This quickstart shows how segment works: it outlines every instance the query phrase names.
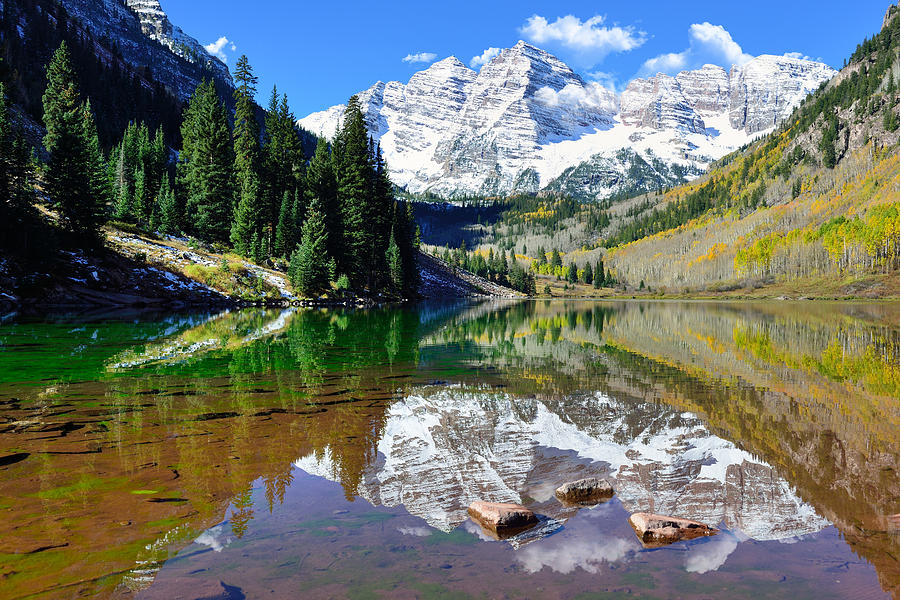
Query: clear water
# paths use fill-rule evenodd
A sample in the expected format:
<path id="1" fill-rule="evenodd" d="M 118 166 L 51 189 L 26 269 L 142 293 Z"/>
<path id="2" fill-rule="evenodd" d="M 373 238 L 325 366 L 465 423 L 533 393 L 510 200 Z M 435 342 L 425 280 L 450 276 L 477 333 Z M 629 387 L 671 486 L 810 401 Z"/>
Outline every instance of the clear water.
<path id="1" fill-rule="evenodd" d="M 889 304 L 594 302 L 535 302 L 440 304 L 364 311 L 245 311 L 217 314 L 125 314 L 62 316 L 38 320 L 7 316 L 0 325 L 0 597 L 217 598 L 889 598 L 900 593 L 900 306 Z M 715 536 L 648 550 L 641 545 L 626 519 L 639 510 L 698 519 L 722 530 Z M 541 517 L 539 526 L 507 541 L 495 541 L 468 519 L 465 509 L 475 499 L 524 502 Z M 563 507 L 552 494 L 557 485 L 589 475 L 607 476 L 617 492 L 611 501 L 590 508 Z"/>

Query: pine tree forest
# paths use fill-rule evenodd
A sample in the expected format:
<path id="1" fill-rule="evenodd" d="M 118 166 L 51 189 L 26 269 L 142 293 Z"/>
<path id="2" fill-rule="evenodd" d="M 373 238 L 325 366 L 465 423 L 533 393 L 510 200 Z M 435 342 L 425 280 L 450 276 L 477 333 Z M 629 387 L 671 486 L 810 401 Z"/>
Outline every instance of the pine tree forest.
<path id="1" fill-rule="evenodd" d="M 396 200 L 381 149 L 369 137 L 357 99 L 350 98 L 341 129 L 331 145 L 320 139 L 313 156 L 305 157 L 301 136 L 286 96 L 273 89 L 266 111 L 259 111 L 255 101 L 258 81 L 246 56 L 241 57 L 234 70 L 233 113 L 210 80 L 204 80 L 185 104 L 177 131 L 167 130 L 164 122 L 129 121 L 106 149 L 101 143 L 90 99 L 82 93 L 69 46 L 63 40 L 48 64 L 41 114 L 46 133 L 38 153 L 19 135 L 6 87 L 0 82 L 0 183 L 4 190 L 3 246 L 30 258 L 57 248 L 100 248 L 104 241 L 104 226 L 108 223 L 152 236 L 185 236 L 218 252 L 233 252 L 252 262 L 286 270 L 297 294 L 307 297 L 330 293 L 412 298 L 419 283 L 415 259 L 418 243 L 413 215 L 406 203 Z M 34 206 L 45 198 L 51 217 L 41 216 Z"/>

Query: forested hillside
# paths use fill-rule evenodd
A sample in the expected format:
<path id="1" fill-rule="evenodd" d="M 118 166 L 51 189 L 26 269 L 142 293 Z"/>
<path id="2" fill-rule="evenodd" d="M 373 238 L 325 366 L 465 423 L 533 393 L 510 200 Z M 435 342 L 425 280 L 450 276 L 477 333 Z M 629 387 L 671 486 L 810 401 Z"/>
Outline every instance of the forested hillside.
<path id="1" fill-rule="evenodd" d="M 234 72 L 235 89 L 223 98 L 221 86 L 205 77 L 184 106 L 147 71 L 139 73 L 119 59 L 113 42 L 95 40 L 83 26 L 50 0 L 35 0 L 22 6 L 4 2 L 0 79 L 0 275 L 8 292 L 36 294 L 66 273 L 66 264 L 81 253 L 99 256 L 115 252 L 105 245 L 109 226 L 154 236 L 178 236 L 222 255 L 230 254 L 288 271 L 297 295 L 312 296 L 335 290 L 367 295 L 413 296 L 417 286 L 415 225 L 405 203 L 396 202 L 380 149 L 372 143 L 356 100 L 349 101 L 340 131 L 332 143 L 310 148 L 309 135 L 298 128 L 287 98 L 273 89 L 266 112 L 255 103 L 257 79 L 246 57 L 239 59 Z M 230 262 L 223 258 L 225 277 Z"/>
<path id="2" fill-rule="evenodd" d="M 601 241 L 610 248 L 607 259 L 619 278 L 636 287 L 639 281 L 677 291 L 768 285 L 783 280 L 843 280 L 852 289 L 855 280 L 893 274 L 900 266 L 900 155 L 897 150 L 900 127 L 898 86 L 900 31 L 897 6 L 890 7 L 879 34 L 861 43 L 837 77 L 808 98 L 782 128 L 745 150 L 726 157 L 704 178 L 665 193 L 656 207 L 645 211 Z"/>
<path id="3" fill-rule="evenodd" d="M 108 39 L 98 39 L 75 19 L 71 18 L 64 8 L 52 0 L 22 0 L 0 4 L 0 81 L 5 82 L 10 103 L 19 109 L 30 127 L 30 141 L 34 146 L 40 142 L 38 128 L 42 123 L 43 108 L 42 98 L 46 85 L 46 69 L 55 50 L 65 41 L 76 69 L 77 84 L 84 95 L 91 99 L 93 109 L 99 117 L 97 125 L 101 143 L 109 148 L 131 120 L 147 122 L 154 129 L 161 125 L 168 131 L 174 132 L 180 119 L 181 103 L 175 96 L 154 78 L 150 69 L 135 69 L 123 59 L 117 47 Z"/>

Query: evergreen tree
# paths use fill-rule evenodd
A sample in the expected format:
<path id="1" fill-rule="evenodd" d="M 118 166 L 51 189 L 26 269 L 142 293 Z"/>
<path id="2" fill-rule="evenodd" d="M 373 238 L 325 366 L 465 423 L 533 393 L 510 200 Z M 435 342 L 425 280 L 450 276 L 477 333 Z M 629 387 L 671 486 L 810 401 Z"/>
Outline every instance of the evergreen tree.
<path id="1" fill-rule="evenodd" d="M 367 131 L 358 99 L 355 95 L 349 101 L 345 111 L 343 125 L 335 139 L 338 194 L 342 224 L 342 252 L 336 257 L 340 273 L 346 273 L 354 287 L 361 287 L 371 281 L 372 261 L 371 253 L 373 232 L 367 225 L 372 216 L 370 175 L 373 169 L 370 160 Z"/>
<path id="2" fill-rule="evenodd" d="M 133 177 L 134 183 L 134 192 L 132 200 L 133 214 L 139 221 L 144 222 L 148 220 L 151 209 L 148 200 L 148 191 L 146 185 L 145 169 L 140 164 L 135 168 Z"/>
<path id="3" fill-rule="evenodd" d="M 420 282 L 420 277 L 417 259 L 420 243 L 412 205 L 405 202 L 396 202 L 393 208 L 393 234 L 399 250 L 403 273 L 403 296 L 409 298 L 415 295 Z"/>
<path id="4" fill-rule="evenodd" d="M 185 197 L 185 211 L 191 215 L 190 232 L 206 242 L 225 242 L 229 239 L 233 210 L 233 148 L 224 105 L 219 101 L 212 81 L 204 80 L 198 87 L 188 105 L 182 127 L 182 147 L 179 164 L 179 182 Z"/>
<path id="5" fill-rule="evenodd" d="M 90 184 L 97 213 L 95 216 L 102 221 L 106 219 L 112 198 L 112 188 L 108 173 L 108 166 L 101 148 L 98 134 L 90 102 L 84 104 L 82 121 L 84 129 L 84 135 L 87 147 L 87 156 Z"/>
<path id="6" fill-rule="evenodd" d="M 577 272 L 577 267 L 575 263 L 571 262 L 568 268 L 567 279 L 568 283 L 572 284 L 576 283 L 578 279 Z"/>
<path id="7" fill-rule="evenodd" d="M 32 171 L 27 146 L 19 133 L 14 128 L 9 112 L 5 85 L 0 81 L 0 246 L 27 255 L 30 251 L 30 234 L 36 222 L 36 213 L 33 206 L 35 199 Z"/>
<path id="8" fill-rule="evenodd" d="M 372 159 L 374 164 L 373 187 L 370 202 L 368 222 L 369 232 L 368 238 L 370 258 L 369 287 L 378 286 L 384 281 L 391 282 L 390 266 L 385 259 L 390 240 L 395 233 L 392 223 L 392 211 L 395 207 L 393 196 L 393 186 L 390 180 L 387 164 L 384 159 L 379 145 L 374 148 Z M 398 257 L 402 271 L 402 260 L 399 256 L 400 249 L 398 244 Z"/>
<path id="9" fill-rule="evenodd" d="M 297 241 L 296 228 L 297 224 L 294 199 L 288 191 L 285 191 L 281 206 L 273 251 L 276 256 L 287 256 L 291 248 L 297 245 Z"/>
<path id="10" fill-rule="evenodd" d="M 125 138 L 122 141 L 113 153 L 116 157 L 116 165 L 114 171 L 114 179 L 113 183 L 114 187 L 115 200 L 114 215 L 116 219 L 125 220 L 130 218 L 132 214 L 132 204 L 129 179 L 126 175 L 127 166 Z M 126 137 L 128 131 L 126 128 Z"/>
<path id="11" fill-rule="evenodd" d="M 398 293 L 404 290 L 404 271 L 400 254 L 399 246 L 397 244 L 393 231 L 392 231 L 386 253 L 386 260 L 389 276 L 390 288 L 393 292 Z"/>
<path id="12" fill-rule="evenodd" d="M 264 194 L 266 198 L 263 203 L 266 220 L 273 235 L 277 237 L 277 223 L 280 218 L 282 203 L 287 193 L 291 198 L 300 185 L 302 166 L 305 161 L 296 128 L 296 120 L 289 108 L 287 96 L 283 94 L 279 100 L 277 88 L 273 88 L 265 118 L 265 132 L 262 150 L 265 167 L 262 169 Z"/>
<path id="13" fill-rule="evenodd" d="M 90 245 L 98 243 L 101 237 L 100 226 L 104 220 L 105 202 L 104 191 L 99 188 L 95 171 L 97 166 L 92 148 L 96 132 L 90 112 L 81 102 L 67 45 L 63 43 L 56 51 L 47 70 L 48 83 L 43 99 L 45 128 L 44 146 L 50 156 L 45 173 L 46 189 L 64 228 L 85 243 Z"/>
<path id="14" fill-rule="evenodd" d="M 168 173 L 164 173 L 162 179 L 157 197 L 157 204 L 159 215 L 159 230 L 163 233 L 171 235 L 176 235 L 180 230 L 180 221 L 174 191 L 170 185 Z"/>
<path id="15" fill-rule="evenodd" d="M 594 277 L 593 273 L 593 269 L 589 261 L 585 266 L 583 277 L 584 283 L 590 285 L 593 283 Z"/>
<path id="16" fill-rule="evenodd" d="M 562 266 L 562 260 L 559 251 L 556 249 L 554 249 L 551 254 L 550 265 L 554 268 Z"/>
<path id="17" fill-rule="evenodd" d="M 342 252 L 341 239 L 342 223 L 340 209 L 337 198 L 337 186 L 331 153 L 325 139 L 319 138 L 317 144 L 315 153 L 307 167 L 305 180 L 304 195 L 307 204 L 311 204 L 314 199 L 319 201 L 325 220 L 327 233 L 328 255 L 334 257 L 339 256 Z"/>
<path id="18" fill-rule="evenodd" d="M 231 242 L 238 253 L 246 256 L 252 253 L 255 258 L 259 256 L 259 246 L 253 253 L 252 242 L 255 233 L 258 240 L 262 240 L 265 235 L 265 227 L 268 221 L 261 187 L 260 168 L 262 156 L 260 146 L 260 129 L 255 114 L 256 105 L 254 99 L 258 80 L 253 74 L 252 69 L 246 56 L 242 55 L 238 60 L 233 76 L 236 84 L 234 93 L 235 111 L 233 136 L 234 152 L 234 169 L 237 191 L 237 200 L 230 235 Z"/>
<path id="19" fill-rule="evenodd" d="M 334 278 L 334 261 L 327 255 L 327 232 L 320 202 L 315 198 L 310 204 L 302 229 L 301 241 L 291 256 L 289 274 L 292 284 L 297 292 L 306 296 L 313 296 L 327 289 L 330 281 Z"/>
<path id="20" fill-rule="evenodd" d="M 601 287 L 606 285 L 607 281 L 605 272 L 604 268 L 604 264 L 602 259 L 597 261 L 594 271 L 594 279 L 597 284 L 596 288 L 597 287 Z"/>

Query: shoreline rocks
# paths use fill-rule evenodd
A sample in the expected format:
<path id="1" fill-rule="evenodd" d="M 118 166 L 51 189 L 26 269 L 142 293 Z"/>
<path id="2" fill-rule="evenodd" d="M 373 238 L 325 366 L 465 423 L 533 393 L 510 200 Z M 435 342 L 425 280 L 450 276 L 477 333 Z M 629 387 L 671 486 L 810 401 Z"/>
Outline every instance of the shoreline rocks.
<path id="1" fill-rule="evenodd" d="M 614 491 L 610 483 L 603 479 L 592 477 L 566 483 L 555 490 L 555 494 L 558 500 L 565 505 L 586 505 L 597 504 L 608 500 L 614 495 Z"/>
<path id="2" fill-rule="evenodd" d="M 489 533 L 494 535 L 500 539 L 514 535 L 535 526 L 539 521 L 531 510 L 519 504 L 509 503 L 496 503 L 480 501 L 475 501 L 470 504 L 467 512 L 471 518 Z"/>
<path id="3" fill-rule="evenodd" d="M 668 545 L 678 541 L 694 539 L 700 537 L 709 536 L 717 534 L 718 530 L 696 521 L 674 517 L 659 515 L 651 513 L 634 513 L 629 517 L 629 522 L 635 531 L 637 536 L 645 547 L 652 548 Z"/>

